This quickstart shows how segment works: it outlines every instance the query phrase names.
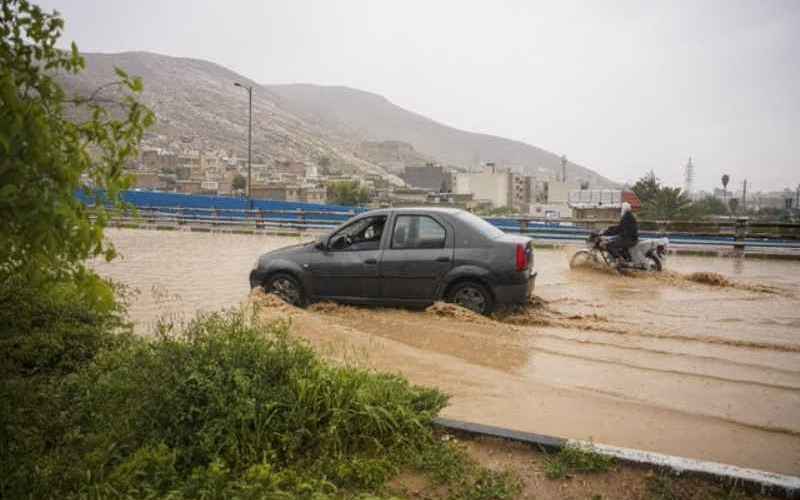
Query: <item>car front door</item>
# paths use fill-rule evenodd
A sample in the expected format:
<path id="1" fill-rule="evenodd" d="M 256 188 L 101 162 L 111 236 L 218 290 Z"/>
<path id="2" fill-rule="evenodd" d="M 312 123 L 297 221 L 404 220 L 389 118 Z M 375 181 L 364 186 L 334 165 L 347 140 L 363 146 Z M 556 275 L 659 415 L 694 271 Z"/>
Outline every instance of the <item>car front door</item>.
<path id="1" fill-rule="evenodd" d="M 380 260 L 382 237 L 388 216 L 382 215 L 359 219 L 342 228 L 329 238 L 327 247 L 315 252 L 311 262 L 311 270 L 313 294 L 317 298 L 367 300 L 378 300 L 380 295 L 380 284 L 378 278 L 378 264 Z"/>
<path id="2" fill-rule="evenodd" d="M 391 237 L 387 243 L 380 264 L 380 269 L 382 284 L 382 296 L 384 300 L 419 301 L 432 300 L 436 289 L 440 281 L 453 265 L 453 248 L 454 234 L 451 226 L 437 216 L 422 214 L 399 214 L 395 216 L 391 233 L 385 236 Z"/>

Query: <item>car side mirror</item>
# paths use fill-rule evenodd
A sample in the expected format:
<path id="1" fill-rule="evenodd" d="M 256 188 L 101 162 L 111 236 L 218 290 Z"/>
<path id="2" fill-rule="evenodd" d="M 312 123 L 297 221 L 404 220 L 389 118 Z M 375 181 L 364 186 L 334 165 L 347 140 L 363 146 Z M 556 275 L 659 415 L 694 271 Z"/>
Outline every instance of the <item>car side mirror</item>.
<path id="1" fill-rule="evenodd" d="M 346 235 L 338 235 L 338 236 L 330 238 L 327 242 L 326 248 L 329 249 L 339 250 L 344 249 L 347 245 L 347 239 Z"/>

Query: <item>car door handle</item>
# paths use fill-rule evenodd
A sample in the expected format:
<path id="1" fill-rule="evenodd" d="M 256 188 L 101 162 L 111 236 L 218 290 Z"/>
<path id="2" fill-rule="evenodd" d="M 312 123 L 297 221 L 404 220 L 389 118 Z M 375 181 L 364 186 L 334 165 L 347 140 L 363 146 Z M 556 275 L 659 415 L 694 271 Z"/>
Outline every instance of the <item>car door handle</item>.
<path id="1" fill-rule="evenodd" d="M 450 261 L 450 257 L 446 256 L 439 256 L 441 257 L 437 257 L 436 260 L 438 262 L 448 262 Z"/>
<path id="2" fill-rule="evenodd" d="M 373 258 L 369 258 L 365 260 L 364 261 L 365 264 L 372 265 L 377 264 L 377 259 Z"/>

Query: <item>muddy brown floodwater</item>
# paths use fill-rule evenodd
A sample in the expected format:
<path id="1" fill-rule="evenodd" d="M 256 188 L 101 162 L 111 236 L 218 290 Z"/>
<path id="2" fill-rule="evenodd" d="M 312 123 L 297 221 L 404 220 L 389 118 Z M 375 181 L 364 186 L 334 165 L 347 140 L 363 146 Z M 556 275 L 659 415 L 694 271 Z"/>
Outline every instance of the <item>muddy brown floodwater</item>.
<path id="1" fill-rule="evenodd" d="M 622 276 L 589 269 L 569 270 L 568 261 L 572 249 L 536 251 L 539 303 L 489 319 L 446 307 L 427 312 L 380 308 L 371 309 L 319 304 L 303 311 L 256 297 L 265 318 L 292 317 L 292 330 L 331 357 L 405 375 L 416 383 L 436 386 L 453 396 L 443 416 L 533 432 L 581 439 L 792 474 L 800 475 L 800 263 L 787 261 L 671 256 L 667 265 L 670 272 L 660 276 Z M 196 312 L 234 307 L 248 301 L 248 273 L 257 256 L 267 250 L 299 242 L 295 237 L 141 230 L 109 230 L 109 235 L 124 258 L 111 263 L 95 262 L 95 269 L 138 290 L 129 310 L 138 332 L 146 335 L 158 318 L 187 319 Z M 717 272 L 729 281 L 706 285 L 686 279 L 694 272 Z"/>

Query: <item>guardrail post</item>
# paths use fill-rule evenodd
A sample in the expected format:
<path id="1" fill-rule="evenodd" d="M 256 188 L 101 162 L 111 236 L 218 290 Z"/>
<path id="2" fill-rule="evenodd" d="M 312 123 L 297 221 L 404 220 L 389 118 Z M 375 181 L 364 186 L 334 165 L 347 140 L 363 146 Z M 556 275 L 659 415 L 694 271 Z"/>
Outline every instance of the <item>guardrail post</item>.
<path id="1" fill-rule="evenodd" d="M 303 227 L 297 228 L 303 231 L 307 230 L 306 229 L 305 224 L 306 224 L 305 215 L 304 211 L 301 209 L 299 209 L 299 213 L 298 224 Z"/>
<path id="2" fill-rule="evenodd" d="M 745 248 L 745 241 L 747 234 L 747 229 L 748 217 L 740 217 L 736 219 L 734 251 L 739 253 L 743 253 Z"/>

